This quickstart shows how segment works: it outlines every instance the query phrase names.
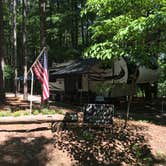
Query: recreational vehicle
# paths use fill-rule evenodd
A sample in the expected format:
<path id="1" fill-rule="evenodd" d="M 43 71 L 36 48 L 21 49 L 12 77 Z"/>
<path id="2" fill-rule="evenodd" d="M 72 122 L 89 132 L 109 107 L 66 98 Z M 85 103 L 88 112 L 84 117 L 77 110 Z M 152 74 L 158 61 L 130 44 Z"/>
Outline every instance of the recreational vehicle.
<path id="1" fill-rule="evenodd" d="M 124 96 L 128 96 L 131 91 L 131 76 L 133 75 L 133 71 L 135 71 L 136 65 L 127 63 L 129 62 L 124 58 L 120 58 L 114 61 L 110 67 L 104 67 L 101 61 L 94 59 L 83 59 L 72 61 L 66 63 L 56 64 L 53 68 L 49 70 L 49 76 L 50 80 L 49 84 L 51 93 L 54 97 L 54 95 L 58 96 L 62 98 L 65 96 L 71 96 L 77 98 L 81 96 L 87 96 L 92 98 L 98 95 L 101 95 L 107 98 L 110 97 L 112 98 Z M 149 83 L 154 83 L 158 81 L 159 75 L 159 69 L 158 67 L 151 69 L 141 65 L 138 69 L 136 83 L 139 85 Z"/>

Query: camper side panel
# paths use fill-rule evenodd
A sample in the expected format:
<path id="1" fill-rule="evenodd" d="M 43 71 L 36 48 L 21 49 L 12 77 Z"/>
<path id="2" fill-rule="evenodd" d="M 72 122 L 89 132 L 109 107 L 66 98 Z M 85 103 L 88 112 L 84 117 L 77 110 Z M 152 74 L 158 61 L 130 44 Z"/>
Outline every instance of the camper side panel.
<path id="1" fill-rule="evenodd" d="M 49 82 L 49 86 L 51 92 L 52 91 L 64 92 L 64 78 L 58 78 L 54 81 L 56 82 Z"/>

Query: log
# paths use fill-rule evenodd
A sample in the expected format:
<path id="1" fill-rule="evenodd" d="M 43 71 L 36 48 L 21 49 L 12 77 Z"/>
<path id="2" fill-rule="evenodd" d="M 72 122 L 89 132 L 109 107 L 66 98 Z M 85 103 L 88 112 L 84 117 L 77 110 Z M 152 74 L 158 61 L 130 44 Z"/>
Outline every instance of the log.
<path id="1" fill-rule="evenodd" d="M 41 123 L 58 122 L 62 122 L 64 119 L 64 115 L 57 114 L 55 115 L 34 115 L 28 116 L 12 117 L 0 117 L 0 123 L 1 125 L 8 124 L 34 124 L 32 123 L 36 124 Z"/>

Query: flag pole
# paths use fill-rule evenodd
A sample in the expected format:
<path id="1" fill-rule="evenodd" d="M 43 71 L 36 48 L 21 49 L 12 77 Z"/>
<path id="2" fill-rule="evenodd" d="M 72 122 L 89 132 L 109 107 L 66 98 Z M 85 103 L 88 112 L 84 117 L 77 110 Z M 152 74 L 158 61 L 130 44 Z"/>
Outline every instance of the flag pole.
<path id="1" fill-rule="evenodd" d="M 34 78 L 34 74 L 32 68 L 30 68 L 31 74 L 31 90 L 30 103 L 30 116 L 32 113 L 32 102 L 33 92 L 33 88 Z"/>
<path id="2" fill-rule="evenodd" d="M 27 76 L 31 71 L 32 67 L 34 66 L 36 62 L 40 57 L 43 53 L 45 51 L 46 47 L 43 47 L 42 51 L 40 53 L 37 58 L 36 58 L 34 62 L 31 66 L 27 73 Z"/>

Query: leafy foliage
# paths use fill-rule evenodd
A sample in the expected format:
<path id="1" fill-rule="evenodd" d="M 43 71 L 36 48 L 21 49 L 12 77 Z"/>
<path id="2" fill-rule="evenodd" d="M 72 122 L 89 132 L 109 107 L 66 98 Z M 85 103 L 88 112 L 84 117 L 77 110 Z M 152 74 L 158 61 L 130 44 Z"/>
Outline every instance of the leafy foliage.
<path id="1" fill-rule="evenodd" d="M 166 25 L 166 13 L 164 9 L 166 8 L 166 2 L 157 0 L 153 1 L 149 0 L 147 1 L 143 1 L 135 0 L 137 1 L 127 0 L 122 1 L 108 0 L 88 0 L 86 6 L 82 13 L 92 12 L 96 13 L 96 19 L 90 29 L 92 33 L 92 37 L 93 42 L 90 48 L 86 49 L 86 56 L 95 57 L 105 60 L 122 56 L 129 56 L 131 60 L 146 65 L 150 63 L 151 57 L 159 56 L 159 53 L 166 51 L 165 47 L 166 35 L 166 29 L 164 28 Z"/>
<path id="2" fill-rule="evenodd" d="M 11 79 L 12 78 L 14 74 L 14 70 L 12 66 L 8 65 L 5 65 L 5 70 L 4 75 L 6 79 Z"/>

